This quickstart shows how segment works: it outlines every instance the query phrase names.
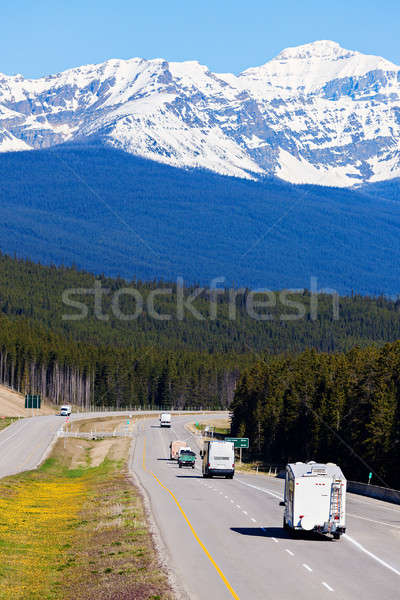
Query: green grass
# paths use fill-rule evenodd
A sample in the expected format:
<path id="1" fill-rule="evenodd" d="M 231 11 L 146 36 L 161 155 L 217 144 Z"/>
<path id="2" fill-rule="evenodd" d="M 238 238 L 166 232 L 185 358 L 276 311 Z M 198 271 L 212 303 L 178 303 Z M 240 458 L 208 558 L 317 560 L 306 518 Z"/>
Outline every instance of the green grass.
<path id="1" fill-rule="evenodd" d="M 213 426 L 212 429 L 215 433 L 228 436 L 230 433 L 230 428 L 219 427 L 217 426 Z M 195 424 L 196 429 L 200 431 L 203 431 L 207 425 L 203 423 L 198 423 L 200 424 Z"/>
<path id="2" fill-rule="evenodd" d="M 5 600 L 106 600 L 110 598 L 144 600 L 151 598 L 171 600 L 172 595 L 166 575 L 160 567 L 147 523 L 140 495 L 128 476 L 125 459 L 117 460 L 106 458 L 96 467 L 91 466 L 87 448 L 80 448 L 81 440 L 70 440 L 65 450 L 61 441 L 57 443 L 51 457 L 37 470 L 0 480 L 0 599 Z M 117 447 L 122 456 L 127 456 L 129 443 Z M 77 461 L 84 464 L 77 467 Z"/>
<path id="3" fill-rule="evenodd" d="M 17 417 L 1 417 L 0 420 L 0 432 L 3 428 L 4 429 L 10 425 L 18 419 Z"/>

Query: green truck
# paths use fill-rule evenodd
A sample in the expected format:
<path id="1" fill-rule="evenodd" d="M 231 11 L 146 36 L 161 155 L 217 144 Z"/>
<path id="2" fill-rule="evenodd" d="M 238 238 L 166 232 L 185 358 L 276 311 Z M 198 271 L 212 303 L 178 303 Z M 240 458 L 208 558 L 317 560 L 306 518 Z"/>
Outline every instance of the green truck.
<path id="1" fill-rule="evenodd" d="M 178 461 L 179 468 L 186 467 L 192 467 L 194 470 L 195 466 L 196 454 L 192 451 L 190 450 L 182 449 L 180 452 L 179 456 Z"/>

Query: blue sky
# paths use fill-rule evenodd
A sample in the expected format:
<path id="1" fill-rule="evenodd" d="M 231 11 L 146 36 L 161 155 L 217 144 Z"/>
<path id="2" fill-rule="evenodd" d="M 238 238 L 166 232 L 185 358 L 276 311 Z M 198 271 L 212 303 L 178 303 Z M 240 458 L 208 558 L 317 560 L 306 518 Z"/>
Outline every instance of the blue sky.
<path id="1" fill-rule="evenodd" d="M 101 62 L 109 58 L 130 58 L 136 56 L 147 58 L 162 57 L 168 60 L 198 60 L 217 72 L 231 71 L 237 73 L 248 67 L 263 64 L 285 47 L 302 44 L 319 39 L 332 39 L 345 47 L 367 53 L 378 54 L 396 63 L 400 64 L 400 46 L 397 41 L 400 18 L 400 2 L 396 0 L 337 0 L 333 2 L 324 0 L 247 1 L 203 0 L 199 2 L 174 0 L 146 0 L 139 2 L 123 0 L 71 0 L 67 1 L 47 0 L 2 0 L 0 12 L 0 73 L 13 74 L 19 73 L 33 77 L 52 73 L 83 64 Z"/>

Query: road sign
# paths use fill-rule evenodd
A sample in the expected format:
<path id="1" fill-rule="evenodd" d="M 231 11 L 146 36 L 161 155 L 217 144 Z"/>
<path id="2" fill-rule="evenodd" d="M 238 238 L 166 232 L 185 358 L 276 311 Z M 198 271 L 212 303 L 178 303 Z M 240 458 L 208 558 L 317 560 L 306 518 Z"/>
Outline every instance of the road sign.
<path id="1" fill-rule="evenodd" d="M 25 408 L 38 409 L 42 408 L 41 407 L 41 395 L 37 395 L 27 394 L 25 396 Z"/>
<path id="2" fill-rule="evenodd" d="M 225 441 L 229 442 L 233 442 L 235 448 L 249 448 L 249 438 L 241 438 L 225 437 Z"/>

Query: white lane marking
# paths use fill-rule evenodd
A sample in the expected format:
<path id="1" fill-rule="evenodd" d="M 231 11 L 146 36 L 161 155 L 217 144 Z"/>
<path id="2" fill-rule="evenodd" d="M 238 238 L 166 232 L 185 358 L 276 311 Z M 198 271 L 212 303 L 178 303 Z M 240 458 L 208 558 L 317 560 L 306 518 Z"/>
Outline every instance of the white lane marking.
<path id="1" fill-rule="evenodd" d="M 243 514 L 248 515 L 248 512 L 244 510 L 243 511 L 242 510 Z"/>
<path id="2" fill-rule="evenodd" d="M 271 491 L 261 487 L 250 484 L 244 482 L 239 479 L 235 479 L 240 483 L 248 487 L 253 488 L 262 492 L 265 493 L 269 494 L 279 499 L 279 500 L 283 500 L 283 497 L 276 494 Z"/>
<path id="3" fill-rule="evenodd" d="M 241 507 L 241 506 L 237 504 L 236 505 L 236 506 L 239 510 Z"/>
<path id="4" fill-rule="evenodd" d="M 230 502 L 233 503 L 235 502 L 231 499 Z"/>
<path id="5" fill-rule="evenodd" d="M 278 543 L 278 540 L 274 537 L 270 538 L 276 543 Z"/>
<path id="6" fill-rule="evenodd" d="M 352 517 L 360 519 L 378 524 L 386 526 L 393 528 L 400 529 L 400 527 L 396 525 L 391 524 L 386 522 L 376 520 L 364 517 L 347 512 L 347 515 Z"/>
<path id="7" fill-rule="evenodd" d="M 304 563 L 301 565 L 307 570 L 310 572 L 312 572 L 312 568 L 308 565 Z"/>
<path id="8" fill-rule="evenodd" d="M 380 564 L 393 572 L 397 575 L 400 576 L 400 571 L 399 571 L 389 564 L 384 561 L 374 554 L 368 550 L 353 538 L 348 535 L 349 534 L 344 534 L 344 538 L 353 544 L 359 549 L 375 560 Z"/>
<path id="9" fill-rule="evenodd" d="M 285 550 L 290 556 L 294 556 L 294 553 L 288 549 L 285 549 Z"/>
<path id="10" fill-rule="evenodd" d="M 225 499 L 228 499 L 228 496 L 225 495 L 225 497 L 224 495 Z"/>
<path id="11" fill-rule="evenodd" d="M 251 517 L 251 521 L 255 523 L 256 523 L 256 519 L 252 518 Z"/>
<path id="12" fill-rule="evenodd" d="M 348 503 L 350 504 L 354 502 L 355 504 L 357 503 L 366 505 L 373 509 L 390 511 L 399 514 L 400 510 L 387 506 L 383 506 L 383 504 L 386 504 L 385 501 L 371 498 L 362 497 L 365 499 L 361 500 L 360 496 L 350 493 L 348 493 L 349 499 Z"/>
<path id="13" fill-rule="evenodd" d="M 331 592 L 332 592 L 335 590 L 325 582 L 322 582 L 322 585 Z"/>

